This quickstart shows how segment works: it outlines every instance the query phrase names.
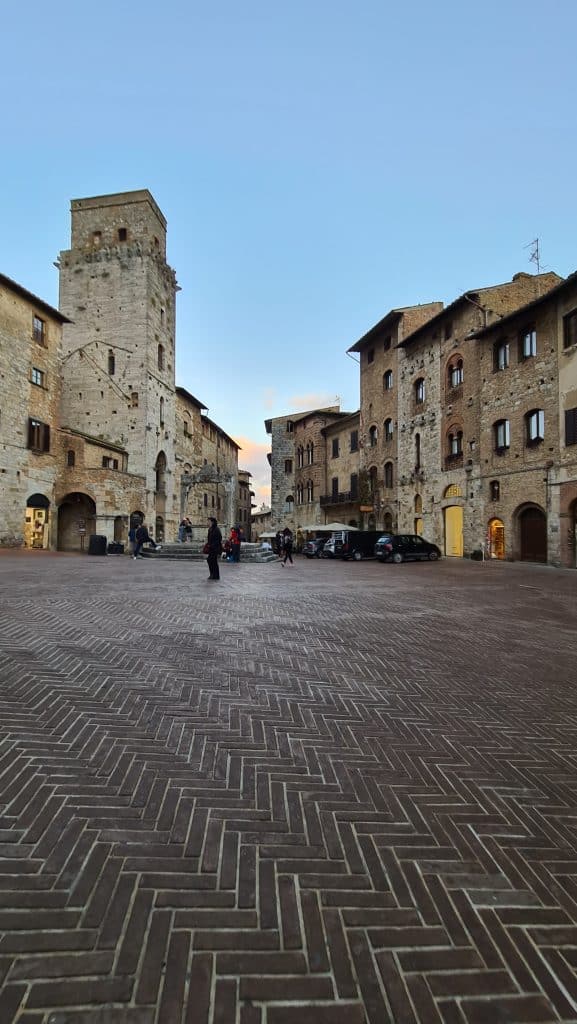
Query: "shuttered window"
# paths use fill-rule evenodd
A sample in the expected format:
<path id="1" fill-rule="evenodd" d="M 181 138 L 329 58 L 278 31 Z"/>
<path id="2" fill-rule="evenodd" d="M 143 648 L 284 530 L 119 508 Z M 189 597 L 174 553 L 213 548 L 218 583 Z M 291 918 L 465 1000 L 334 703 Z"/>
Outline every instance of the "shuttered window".
<path id="1" fill-rule="evenodd" d="M 565 411 L 565 442 L 566 446 L 577 444 L 577 408 L 573 408 Z"/>
<path id="2" fill-rule="evenodd" d="M 28 448 L 34 451 L 43 452 L 50 450 L 50 429 L 49 425 L 35 419 L 30 418 L 28 422 Z"/>

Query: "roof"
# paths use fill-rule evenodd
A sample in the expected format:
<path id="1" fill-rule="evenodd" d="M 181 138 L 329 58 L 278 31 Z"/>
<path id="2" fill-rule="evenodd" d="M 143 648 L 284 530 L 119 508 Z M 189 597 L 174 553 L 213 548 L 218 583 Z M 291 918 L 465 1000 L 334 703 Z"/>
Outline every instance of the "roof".
<path id="1" fill-rule="evenodd" d="M 59 427 L 61 433 L 74 435 L 82 438 L 90 444 L 115 451 L 121 454 L 125 454 L 128 450 L 124 447 L 107 440 L 93 436 L 75 428 L 71 428 L 66 426 Z"/>
<path id="2" fill-rule="evenodd" d="M 298 422 L 308 416 L 318 413 L 335 413 L 340 414 L 340 407 L 337 405 L 331 407 L 317 408 L 302 412 L 285 414 L 265 420 L 265 429 L 267 433 L 272 433 L 272 426 L 273 420 L 288 420 L 294 423 Z"/>
<path id="3" fill-rule="evenodd" d="M 208 410 L 209 407 L 202 403 L 197 399 L 188 391 L 184 387 L 177 386 L 175 389 L 177 394 L 181 397 L 192 403 L 200 409 Z"/>
<path id="4" fill-rule="evenodd" d="M 494 330 L 508 324 L 517 318 L 525 316 L 537 307 L 563 292 L 567 288 L 577 284 L 577 271 L 575 271 L 557 285 L 529 303 L 504 316 L 495 322 L 470 334 L 469 337 L 474 338 L 482 337 Z"/>
<path id="5" fill-rule="evenodd" d="M 321 434 L 324 434 L 336 426 L 341 427 L 345 425 L 347 421 L 353 421 L 360 420 L 360 409 L 352 413 L 342 413 L 339 419 L 321 429 Z"/>
<path id="6" fill-rule="evenodd" d="M 69 323 L 73 322 L 59 311 L 37 296 L 26 289 L 22 286 L 5 275 L 0 273 L 0 283 L 16 294 L 25 299 L 37 308 L 62 323 Z"/>
<path id="7" fill-rule="evenodd" d="M 201 418 L 203 422 L 210 424 L 219 434 L 227 439 L 231 444 L 237 448 L 237 450 L 242 450 L 241 446 L 224 431 L 217 423 L 206 416 L 202 416 Z"/>
<path id="8" fill-rule="evenodd" d="M 511 282 L 507 281 L 500 284 L 486 286 L 481 288 L 467 290 L 459 296 L 451 303 L 445 307 L 442 311 L 409 334 L 397 347 L 402 348 L 406 347 L 421 335 L 432 327 L 453 311 L 461 304 L 466 301 L 478 302 L 484 293 L 490 293 L 496 289 L 513 283 L 518 277 L 522 275 L 535 278 L 541 275 L 531 275 L 521 271 L 520 274 L 514 274 Z"/>
<path id="9" fill-rule="evenodd" d="M 402 317 L 404 313 L 428 307 L 436 304 L 435 302 L 416 304 L 391 309 L 387 314 L 352 346 L 346 352 L 360 351 L 370 342 L 381 336 L 384 331 L 389 328 L 393 328 Z"/>

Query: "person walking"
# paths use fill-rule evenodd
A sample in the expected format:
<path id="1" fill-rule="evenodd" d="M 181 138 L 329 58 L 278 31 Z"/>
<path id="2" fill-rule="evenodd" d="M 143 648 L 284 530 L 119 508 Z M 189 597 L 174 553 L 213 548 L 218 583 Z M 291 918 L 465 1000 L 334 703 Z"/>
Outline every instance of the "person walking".
<path id="1" fill-rule="evenodd" d="M 233 527 L 231 530 L 231 537 L 230 535 L 232 562 L 240 562 L 240 553 L 241 547 L 240 532 L 238 527 Z"/>
<path id="2" fill-rule="evenodd" d="M 293 536 L 291 531 L 288 527 L 283 530 L 283 540 L 284 560 L 280 563 L 283 567 L 286 565 L 287 559 L 293 565 L 292 553 L 293 545 Z"/>
<path id="3" fill-rule="evenodd" d="M 181 543 L 185 542 L 187 529 L 187 519 L 183 518 L 179 524 L 178 533 L 178 542 Z"/>
<path id="4" fill-rule="evenodd" d="M 216 581 L 220 580 L 219 561 L 222 550 L 222 535 L 217 523 L 216 517 L 209 517 L 209 526 L 205 548 L 205 552 L 207 555 L 207 562 L 210 574 L 208 580 L 211 581 Z"/>
<path id="5" fill-rule="evenodd" d="M 143 522 L 137 528 L 135 532 L 135 544 L 133 556 L 133 560 L 139 557 L 142 557 L 141 550 L 144 544 L 149 544 L 153 546 L 154 550 L 161 550 L 162 545 L 156 543 L 149 533 L 147 527 Z"/>

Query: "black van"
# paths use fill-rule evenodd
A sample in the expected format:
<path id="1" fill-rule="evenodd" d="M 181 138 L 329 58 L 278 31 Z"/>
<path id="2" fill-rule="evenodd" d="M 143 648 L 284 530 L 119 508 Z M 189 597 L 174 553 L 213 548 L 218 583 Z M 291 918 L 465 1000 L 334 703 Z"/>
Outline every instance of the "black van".
<path id="1" fill-rule="evenodd" d="M 338 535 L 340 543 L 336 547 L 335 556 L 346 560 L 351 559 L 358 561 L 375 557 L 375 553 L 374 548 L 377 541 L 382 534 L 382 531 L 343 531 Z"/>

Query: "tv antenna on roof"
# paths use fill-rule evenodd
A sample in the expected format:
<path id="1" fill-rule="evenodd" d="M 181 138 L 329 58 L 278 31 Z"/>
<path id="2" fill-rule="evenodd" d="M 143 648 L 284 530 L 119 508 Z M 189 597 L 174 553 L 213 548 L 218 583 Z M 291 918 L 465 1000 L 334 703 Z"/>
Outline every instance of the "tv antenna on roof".
<path id="1" fill-rule="evenodd" d="M 535 263 L 537 268 L 537 274 L 540 274 L 541 269 L 540 256 L 539 238 L 537 238 L 523 247 L 526 249 L 530 249 L 529 261 Z"/>

